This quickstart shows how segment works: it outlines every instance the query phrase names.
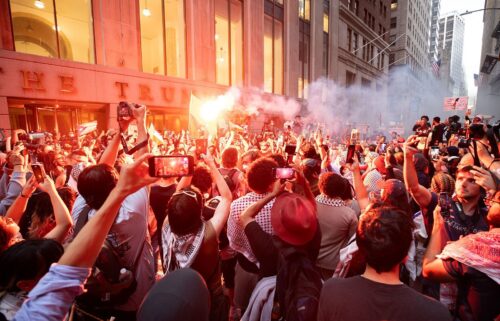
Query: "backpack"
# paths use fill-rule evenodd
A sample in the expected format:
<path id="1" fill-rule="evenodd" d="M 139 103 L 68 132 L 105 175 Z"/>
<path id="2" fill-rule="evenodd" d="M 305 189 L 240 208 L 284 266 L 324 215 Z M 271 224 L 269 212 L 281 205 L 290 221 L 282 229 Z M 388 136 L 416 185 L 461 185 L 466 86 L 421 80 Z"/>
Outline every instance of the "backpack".
<path id="1" fill-rule="evenodd" d="M 294 321 L 315 321 L 317 317 L 317 312 L 322 284 L 321 275 L 316 269 L 315 265 L 305 252 L 293 248 L 289 248 L 282 251 L 283 258 L 281 266 L 277 276 L 276 289 L 271 320 L 275 321 L 279 320 Z"/>
<path id="2" fill-rule="evenodd" d="M 134 292 L 137 286 L 133 271 L 128 270 L 121 261 L 117 251 L 106 238 L 94 265 L 90 276 L 84 286 L 86 291 L 75 299 L 77 304 L 83 307 L 89 307 L 93 309 L 108 308 L 125 303 Z M 87 222 L 90 207 L 86 206 L 80 213 L 74 229 L 74 236 L 76 236 Z M 139 255 L 134 265 L 135 266 L 141 255 Z"/>
<path id="3" fill-rule="evenodd" d="M 237 198 L 238 198 L 236 187 L 237 187 L 233 179 L 235 175 L 235 174 L 239 172 L 238 169 L 234 168 L 230 170 L 224 175 L 222 175 L 226 183 L 232 194 L 233 198 L 233 200 Z"/>

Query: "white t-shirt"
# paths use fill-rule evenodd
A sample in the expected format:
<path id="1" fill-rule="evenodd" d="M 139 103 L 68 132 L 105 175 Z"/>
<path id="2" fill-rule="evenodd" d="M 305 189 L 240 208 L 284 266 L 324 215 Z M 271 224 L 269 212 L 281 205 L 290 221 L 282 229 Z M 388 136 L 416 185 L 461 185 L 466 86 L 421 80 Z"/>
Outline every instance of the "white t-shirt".
<path id="1" fill-rule="evenodd" d="M 148 222 L 147 218 L 149 209 L 149 201 L 147 188 L 143 188 L 135 193 L 128 196 L 123 202 L 120 208 L 119 213 L 112 226 L 108 235 L 108 239 L 119 255 L 124 265 L 130 270 L 135 270 L 135 278 L 137 282 L 137 289 L 127 302 L 121 306 L 113 307 L 120 310 L 127 311 L 137 310 L 146 294 L 153 285 L 155 280 L 153 253 L 148 228 Z M 73 207 L 72 214 L 73 222 L 77 222 L 79 213 L 81 213 L 86 204 L 83 197 L 79 195 L 76 200 Z M 95 215 L 96 211 L 92 209 L 89 213 L 89 220 Z M 137 260 L 137 266 L 133 267 L 139 254 L 141 258 Z"/>

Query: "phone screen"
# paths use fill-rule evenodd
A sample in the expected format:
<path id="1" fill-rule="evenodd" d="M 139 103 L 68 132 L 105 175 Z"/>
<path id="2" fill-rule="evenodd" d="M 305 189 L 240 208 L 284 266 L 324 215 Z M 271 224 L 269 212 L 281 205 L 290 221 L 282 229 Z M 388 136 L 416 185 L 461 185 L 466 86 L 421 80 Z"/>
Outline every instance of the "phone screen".
<path id="1" fill-rule="evenodd" d="M 276 168 L 275 171 L 275 178 L 280 179 L 290 179 L 294 177 L 294 169 L 292 168 Z"/>
<path id="2" fill-rule="evenodd" d="M 45 177 L 45 173 L 44 168 L 42 164 L 32 164 L 31 166 L 36 180 L 37 180 L 38 183 L 43 183 Z"/>
<path id="3" fill-rule="evenodd" d="M 150 176 L 155 177 L 180 177 L 185 176 L 192 175 L 193 171 L 193 166 L 194 162 L 192 156 L 154 156 L 149 159 L 149 172 Z"/>
<path id="4" fill-rule="evenodd" d="M 430 150 L 430 154 L 431 160 L 433 160 L 434 161 L 439 159 L 439 147 L 433 146 L 432 146 Z"/>
<path id="5" fill-rule="evenodd" d="M 353 163 L 353 159 L 356 147 L 355 145 L 349 145 L 348 147 L 346 159 L 346 163 L 351 164 Z"/>

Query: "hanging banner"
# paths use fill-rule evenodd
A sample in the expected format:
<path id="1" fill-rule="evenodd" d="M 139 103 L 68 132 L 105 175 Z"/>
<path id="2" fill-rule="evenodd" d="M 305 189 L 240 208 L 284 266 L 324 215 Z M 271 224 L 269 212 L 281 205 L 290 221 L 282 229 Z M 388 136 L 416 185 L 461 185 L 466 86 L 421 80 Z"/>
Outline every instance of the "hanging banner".
<path id="1" fill-rule="evenodd" d="M 446 111 L 459 110 L 466 110 L 468 106 L 468 96 L 464 96 L 462 97 L 446 97 L 444 100 L 444 110 Z"/>

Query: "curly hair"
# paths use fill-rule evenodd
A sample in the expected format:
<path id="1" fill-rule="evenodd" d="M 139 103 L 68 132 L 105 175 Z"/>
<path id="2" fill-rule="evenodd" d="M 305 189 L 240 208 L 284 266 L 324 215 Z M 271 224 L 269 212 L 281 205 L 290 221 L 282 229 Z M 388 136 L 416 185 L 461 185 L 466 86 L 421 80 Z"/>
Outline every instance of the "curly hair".
<path id="1" fill-rule="evenodd" d="M 236 166 L 238 162 L 238 150 L 237 148 L 230 146 L 232 147 L 227 147 L 222 153 L 221 158 L 222 166 L 225 168 L 230 169 L 236 167 Z"/>
<path id="2" fill-rule="evenodd" d="M 198 164 L 194 169 L 191 184 L 197 188 L 203 193 L 207 193 L 210 189 L 212 185 L 213 181 L 210 171 L 207 166 L 206 166 L 202 164 Z"/>
<path id="3" fill-rule="evenodd" d="M 318 186 L 322 194 L 326 195 L 330 198 L 339 198 L 343 200 L 350 200 L 353 198 L 352 189 L 350 184 L 348 180 L 341 176 L 335 173 L 331 172 L 327 172 L 320 176 Z"/>
<path id="4" fill-rule="evenodd" d="M 262 194 L 268 191 L 276 179 L 273 173 L 273 169 L 278 167 L 278 165 L 273 159 L 265 157 L 258 159 L 251 164 L 246 175 L 249 188 L 258 194 Z"/>

